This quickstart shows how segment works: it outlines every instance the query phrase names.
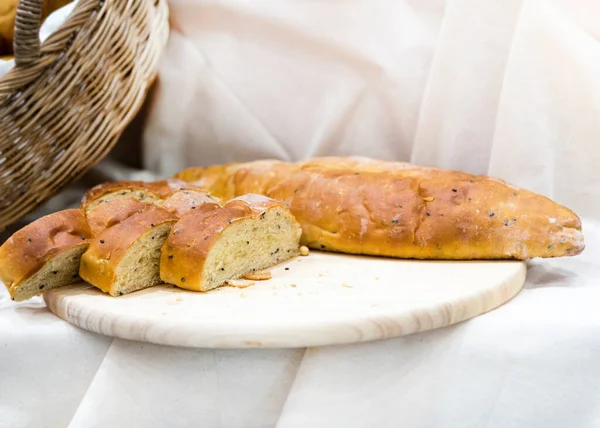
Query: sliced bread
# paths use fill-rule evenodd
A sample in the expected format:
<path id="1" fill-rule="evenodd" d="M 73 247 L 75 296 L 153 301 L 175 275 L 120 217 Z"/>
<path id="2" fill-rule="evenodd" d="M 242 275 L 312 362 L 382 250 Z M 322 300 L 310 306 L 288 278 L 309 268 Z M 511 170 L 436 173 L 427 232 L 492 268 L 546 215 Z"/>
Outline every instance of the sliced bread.
<path id="1" fill-rule="evenodd" d="M 145 210 L 134 214 L 124 220 L 101 232 L 91 240 L 89 248 L 84 254 L 81 260 L 80 273 L 81 278 L 105 292 L 113 296 L 118 296 L 156 285 L 161 283 L 159 271 L 161 250 L 171 228 L 177 221 L 177 215 L 158 207 L 152 206 Z"/>
<path id="2" fill-rule="evenodd" d="M 229 201 L 222 209 L 200 212 L 186 215 L 174 226 L 162 250 L 160 272 L 162 281 L 187 289 L 198 291 L 207 291 L 215 288 L 230 280 L 238 279 L 250 272 L 271 267 L 298 254 L 301 228 L 287 207 L 267 197 L 256 195 L 246 195 Z"/>
<path id="3" fill-rule="evenodd" d="M 78 209 L 69 209 L 48 215 L 35 221 L 13 234 L 0 248 L 0 278 L 8 289 L 12 299 L 16 301 L 23 301 L 51 289 L 71 284 L 80 280 L 78 273 L 81 256 L 88 247 L 92 235 L 87 223 L 83 211 Z"/>

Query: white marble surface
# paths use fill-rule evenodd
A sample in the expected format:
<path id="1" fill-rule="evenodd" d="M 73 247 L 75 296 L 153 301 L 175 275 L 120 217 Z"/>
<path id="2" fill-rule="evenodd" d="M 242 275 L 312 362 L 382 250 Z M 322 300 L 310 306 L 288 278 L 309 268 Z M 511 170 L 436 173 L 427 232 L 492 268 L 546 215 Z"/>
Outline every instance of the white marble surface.
<path id="1" fill-rule="evenodd" d="M 46 293 L 45 300 L 51 311 L 68 322 L 85 329 L 114 337 L 166 345 L 212 348 L 283 348 L 332 345 L 384 339 L 447 326 L 481 314 L 499 306 L 517 294 L 525 281 L 526 264 L 518 261 L 466 262 L 416 261 L 342 255 L 314 251 L 307 257 L 298 257 L 272 269 L 273 278 L 246 288 L 225 287 L 206 293 L 191 292 L 170 287 L 156 287 L 117 298 L 107 295 L 88 285 L 80 285 L 52 290 Z"/>

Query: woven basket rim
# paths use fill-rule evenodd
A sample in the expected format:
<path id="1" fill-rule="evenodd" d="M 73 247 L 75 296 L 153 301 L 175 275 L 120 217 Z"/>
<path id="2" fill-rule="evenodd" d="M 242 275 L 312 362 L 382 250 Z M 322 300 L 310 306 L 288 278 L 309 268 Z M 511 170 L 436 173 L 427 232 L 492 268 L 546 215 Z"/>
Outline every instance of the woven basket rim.
<path id="1" fill-rule="evenodd" d="M 20 38 L 27 41 L 20 63 L 15 65 L 0 81 L 0 230 L 30 213 L 103 159 L 112 149 L 125 128 L 142 106 L 145 96 L 157 75 L 160 55 L 167 42 L 169 33 L 167 0 L 79 0 L 65 21 L 37 48 L 35 39 Z M 31 30 L 37 26 L 32 9 L 21 9 L 21 23 L 27 37 L 40 32 Z M 33 7 L 42 0 L 24 0 L 28 7 Z"/>
<path id="2" fill-rule="evenodd" d="M 72 38 L 76 37 L 80 25 L 75 24 L 79 22 L 86 21 L 94 12 L 99 10 L 102 4 L 102 0 L 79 0 L 72 11 L 61 25 L 51 34 L 46 39 L 40 46 L 40 56 L 26 65 L 20 65 L 15 62 L 14 66 L 4 76 L 0 77 L 0 97 L 6 96 L 10 95 L 13 91 L 20 89 L 34 81 L 48 69 L 52 67 L 55 62 L 64 52 L 69 46 Z M 67 32 L 71 32 L 71 38 L 66 38 L 63 34 Z"/>

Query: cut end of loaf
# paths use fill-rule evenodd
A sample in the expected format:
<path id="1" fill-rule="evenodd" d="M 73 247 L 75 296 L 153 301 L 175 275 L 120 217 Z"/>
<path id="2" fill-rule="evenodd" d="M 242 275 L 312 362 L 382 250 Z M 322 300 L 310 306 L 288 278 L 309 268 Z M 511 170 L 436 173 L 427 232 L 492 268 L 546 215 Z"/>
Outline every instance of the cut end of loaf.
<path id="1" fill-rule="evenodd" d="M 12 285 L 9 290 L 12 299 L 16 301 L 24 301 L 41 294 L 49 290 L 72 284 L 81 280 L 79 273 L 80 260 L 89 244 L 85 243 L 64 251 L 47 261 L 42 268 L 28 279 L 19 284 Z"/>
<path id="2" fill-rule="evenodd" d="M 295 220 L 286 209 L 277 207 L 267 211 L 262 215 L 256 218 L 245 219 L 234 222 L 226 228 L 212 246 L 208 254 L 201 274 L 199 287 L 200 291 L 207 291 L 218 287 L 230 280 L 238 279 L 249 272 L 265 269 L 298 255 L 299 247 L 300 230 Z"/>

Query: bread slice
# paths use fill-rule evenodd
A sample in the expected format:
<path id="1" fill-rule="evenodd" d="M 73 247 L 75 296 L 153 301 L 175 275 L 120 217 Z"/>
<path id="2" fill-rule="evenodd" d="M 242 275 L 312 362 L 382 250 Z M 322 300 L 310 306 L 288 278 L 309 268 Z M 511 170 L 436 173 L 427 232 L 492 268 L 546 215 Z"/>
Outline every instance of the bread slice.
<path id="1" fill-rule="evenodd" d="M 173 179 L 153 182 L 129 181 L 118 181 L 101 184 L 91 189 L 84 195 L 81 205 L 86 212 L 96 208 L 100 204 L 110 201 L 123 198 L 128 198 L 137 200 L 141 202 L 152 203 L 159 206 L 162 205 L 162 200 L 178 190 L 186 188 L 194 188 L 194 186 L 180 180 Z"/>
<path id="2" fill-rule="evenodd" d="M 256 195 L 246 195 L 230 201 L 221 209 L 190 214 L 183 217 L 173 228 L 162 250 L 160 274 L 163 281 L 189 290 L 206 291 L 216 288 L 227 281 L 241 278 L 246 273 L 271 267 L 298 254 L 301 229 L 287 207 L 267 197 Z"/>
<path id="3" fill-rule="evenodd" d="M 91 232 L 86 222 L 83 211 L 75 208 L 54 213 L 36 220 L 15 233 L 0 247 L 0 278 L 8 289 L 12 299 L 16 301 L 23 301 L 51 289 L 71 284 L 80 280 L 78 273 L 81 256 L 88 247 L 91 236 Z"/>
<path id="4" fill-rule="evenodd" d="M 177 222 L 177 216 L 170 212 L 154 206 L 143 211 L 136 213 L 122 221 L 104 230 L 91 240 L 89 248 L 84 254 L 81 260 L 80 271 L 81 278 L 105 292 L 113 296 L 119 296 L 156 285 L 161 283 L 159 271 L 161 250 L 171 228 Z"/>

